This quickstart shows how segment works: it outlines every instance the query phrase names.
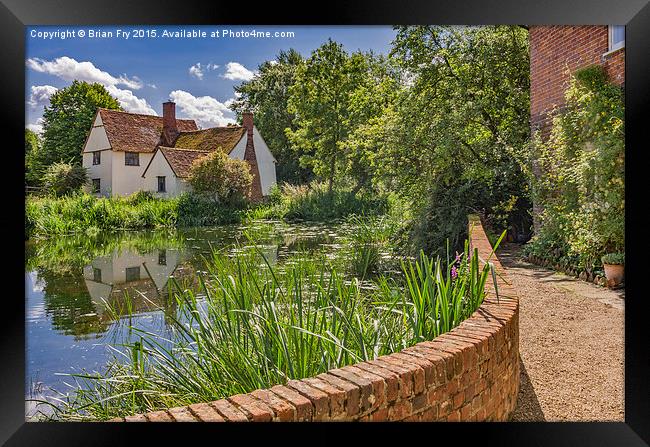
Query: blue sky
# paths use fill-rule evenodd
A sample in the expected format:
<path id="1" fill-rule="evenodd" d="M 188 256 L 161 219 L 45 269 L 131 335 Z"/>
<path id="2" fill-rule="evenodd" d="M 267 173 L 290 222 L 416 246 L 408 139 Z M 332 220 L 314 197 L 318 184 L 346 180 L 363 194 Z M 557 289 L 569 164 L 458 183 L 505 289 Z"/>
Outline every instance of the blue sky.
<path id="1" fill-rule="evenodd" d="M 49 96 L 55 91 L 68 85 L 75 79 L 102 83 L 118 99 L 125 110 L 137 113 L 162 113 L 162 103 L 171 97 L 177 104 L 177 117 L 182 118 L 194 118 L 201 128 L 233 122 L 234 116 L 226 107 L 234 97 L 233 87 L 250 78 L 262 62 L 274 59 L 279 51 L 294 48 L 305 57 L 329 38 L 342 43 L 347 51 L 370 50 L 385 54 L 390 50 L 390 44 L 396 33 L 388 26 L 332 26 L 328 27 L 288 26 L 120 26 L 99 27 L 77 26 L 54 26 L 26 27 L 26 126 L 38 131 L 44 106 L 49 104 Z M 271 38 L 223 37 L 223 29 L 234 33 L 243 31 L 271 32 Z M 170 32 L 198 30 L 207 32 L 206 38 L 163 37 L 164 30 Z M 89 37 L 91 31 L 112 32 L 112 37 Z M 294 37 L 273 37 L 276 32 L 294 32 Z M 133 30 L 143 30 L 145 38 L 136 38 Z M 59 36 L 67 31 L 76 35 L 63 39 Z M 86 34 L 82 38 L 78 34 L 80 29 Z M 148 37 L 154 29 L 157 37 Z M 129 39 L 125 38 L 125 33 L 130 33 Z M 218 31 L 218 37 L 211 36 Z"/>

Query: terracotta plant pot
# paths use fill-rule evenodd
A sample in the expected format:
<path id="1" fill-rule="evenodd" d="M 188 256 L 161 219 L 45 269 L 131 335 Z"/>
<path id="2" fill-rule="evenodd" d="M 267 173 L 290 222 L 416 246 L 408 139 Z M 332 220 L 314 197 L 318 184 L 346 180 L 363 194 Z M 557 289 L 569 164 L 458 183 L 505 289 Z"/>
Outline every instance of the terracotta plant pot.
<path id="1" fill-rule="evenodd" d="M 611 287 L 615 287 L 622 283 L 624 276 L 624 265 L 618 264 L 604 264 L 605 275 L 607 279 L 607 286 L 611 288 Z"/>

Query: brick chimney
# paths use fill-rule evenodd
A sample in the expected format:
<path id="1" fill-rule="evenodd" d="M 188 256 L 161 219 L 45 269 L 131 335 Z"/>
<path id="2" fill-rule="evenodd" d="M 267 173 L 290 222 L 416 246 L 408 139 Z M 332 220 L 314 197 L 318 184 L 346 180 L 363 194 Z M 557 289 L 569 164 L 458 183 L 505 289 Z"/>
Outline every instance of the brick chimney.
<path id="1" fill-rule="evenodd" d="M 253 114 L 250 112 L 242 112 L 242 126 L 246 129 L 247 137 L 247 141 L 244 155 L 244 159 L 251 165 L 251 172 L 253 176 L 253 180 L 251 190 L 251 201 L 257 201 L 261 200 L 263 196 L 262 191 L 260 175 L 254 146 L 254 133 Z"/>
<path id="2" fill-rule="evenodd" d="M 163 127 L 161 139 L 161 144 L 165 146 L 173 146 L 174 143 L 179 133 L 176 120 L 175 109 L 175 103 L 170 100 L 163 103 Z"/>

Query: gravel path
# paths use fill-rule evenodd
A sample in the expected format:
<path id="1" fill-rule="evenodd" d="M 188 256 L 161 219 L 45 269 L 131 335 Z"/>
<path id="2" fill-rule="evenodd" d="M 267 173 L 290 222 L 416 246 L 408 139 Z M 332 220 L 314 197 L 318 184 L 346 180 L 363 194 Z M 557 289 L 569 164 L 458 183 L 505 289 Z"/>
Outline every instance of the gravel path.
<path id="1" fill-rule="evenodd" d="M 497 254 L 520 296 L 520 340 L 521 386 L 513 421 L 624 421 L 624 290 L 614 291 L 581 281 L 523 261 L 520 254 L 521 246 L 514 244 L 504 244 Z"/>

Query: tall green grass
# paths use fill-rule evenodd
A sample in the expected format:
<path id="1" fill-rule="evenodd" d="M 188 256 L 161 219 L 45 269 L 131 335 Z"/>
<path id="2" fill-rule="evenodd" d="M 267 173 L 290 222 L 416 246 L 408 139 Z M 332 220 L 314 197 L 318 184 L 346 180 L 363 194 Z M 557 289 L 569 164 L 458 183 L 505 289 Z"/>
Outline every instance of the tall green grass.
<path id="1" fill-rule="evenodd" d="M 323 184 L 314 183 L 310 186 L 296 186 L 286 185 L 274 189 L 266 203 L 251 204 L 245 209 L 220 205 L 196 194 L 186 193 L 174 198 L 157 198 L 148 192 L 139 192 L 127 197 L 96 197 L 87 193 L 79 193 L 59 198 L 47 196 L 39 197 L 31 195 L 26 198 L 26 211 L 25 220 L 26 238 L 91 232 L 174 227 L 206 226 L 238 223 L 244 220 L 277 219 L 315 221 L 327 221 L 355 214 L 376 215 L 385 213 L 388 209 L 388 202 L 384 199 L 362 194 L 354 195 L 348 190 L 334 190 L 330 195 Z"/>
<path id="2" fill-rule="evenodd" d="M 251 218 L 280 218 L 288 220 L 325 221 L 345 217 L 353 214 L 366 215 L 379 215 L 388 211 L 388 201 L 382 197 L 373 196 L 367 193 L 354 194 L 348 189 L 336 189 L 329 193 L 324 183 L 313 182 L 308 185 L 297 186 L 286 184 L 277 187 L 271 192 L 268 203 L 250 211 Z"/>
<path id="3" fill-rule="evenodd" d="M 362 286 L 358 278 L 347 276 L 328 263 L 325 256 L 311 257 L 302 256 L 281 267 L 272 267 L 258 251 L 241 253 L 234 259 L 214 251 L 198 292 L 186 289 L 171 280 L 172 294 L 177 303 L 177 314 L 169 317 L 173 333 L 168 336 L 131 329 L 139 335 L 139 341 L 126 345 L 101 375 L 74 375 L 80 389 L 72 395 L 62 398 L 54 410 L 53 418 L 68 420 L 100 420 L 175 406 L 213 400 L 318 374 L 333 368 L 375 358 L 435 337 L 451 329 L 474 312 L 483 302 L 485 285 L 490 276 L 495 280 L 493 266 L 488 261 L 480 268 L 478 251 L 470 256 L 467 242 L 464 251 L 454 262 L 430 259 L 422 253 L 418 261 L 403 261 L 401 277 L 378 277 L 370 288 Z"/>
<path id="4" fill-rule="evenodd" d="M 89 232 L 163 228 L 228 224 L 241 221 L 241 210 L 221 206 L 203 198 L 190 194 L 184 194 L 178 197 L 169 199 L 157 198 L 146 192 L 139 192 L 128 197 L 95 197 L 86 193 L 82 193 L 60 198 L 28 196 L 26 200 L 26 237 L 38 236 L 62 235 Z"/>

